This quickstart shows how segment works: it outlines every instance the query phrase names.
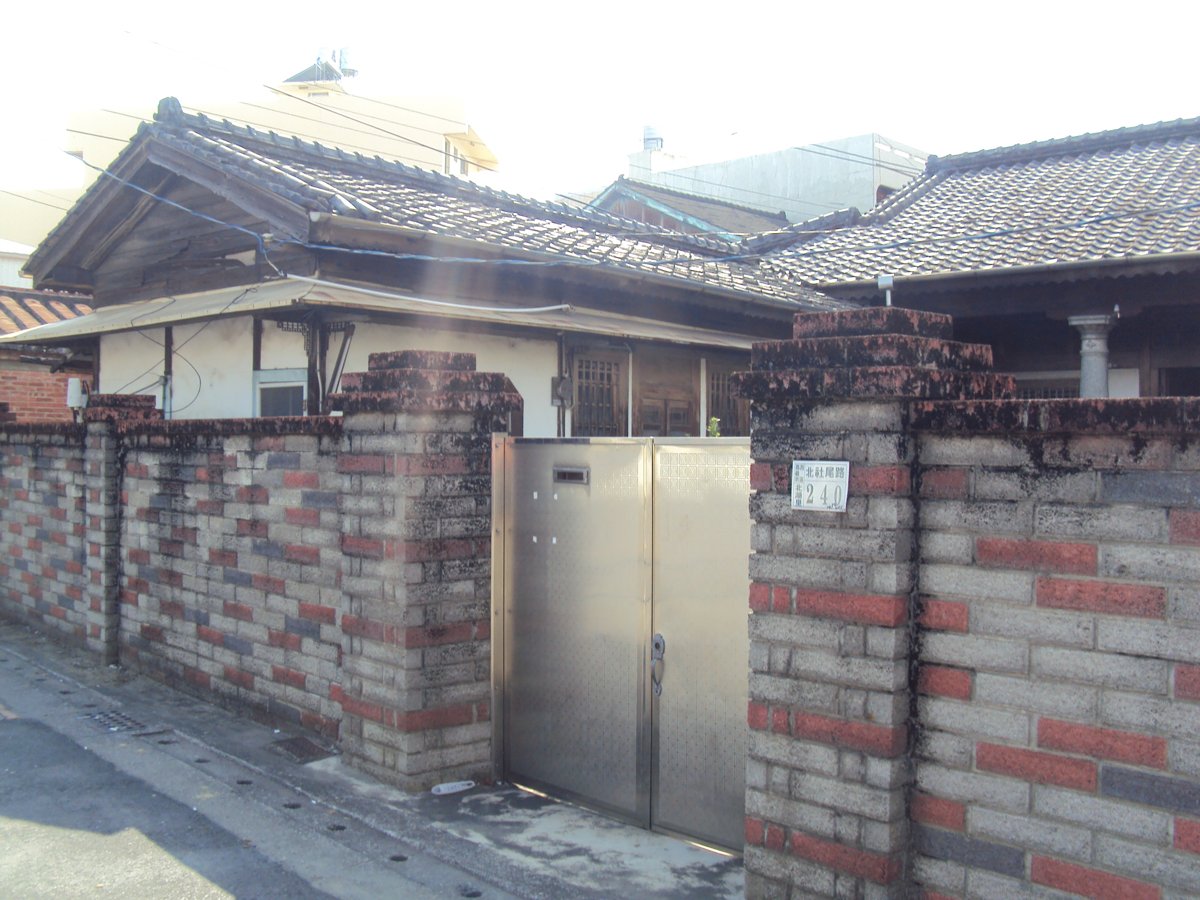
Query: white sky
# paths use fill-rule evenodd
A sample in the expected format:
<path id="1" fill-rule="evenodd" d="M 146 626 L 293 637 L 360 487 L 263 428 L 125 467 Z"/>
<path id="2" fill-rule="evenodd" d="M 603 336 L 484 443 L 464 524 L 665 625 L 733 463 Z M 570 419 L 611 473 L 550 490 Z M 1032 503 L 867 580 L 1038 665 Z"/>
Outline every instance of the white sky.
<path id="1" fill-rule="evenodd" d="M 739 155 L 874 131 L 939 155 L 1200 114 L 1194 44 L 1200 21 L 1200 4 L 1159 0 L 989 3 L 762 2 L 714 4 L 618 0 L 581 3 L 365 2 L 149 2 L 71 3 L 22 0 L 20 10 L 6 12 L 6 69 L 10 74 L 0 152 L 0 186 L 40 186 L 75 181 L 69 160 L 63 176 L 66 114 L 79 108 L 152 109 L 161 97 L 174 94 L 187 105 L 254 99 L 264 82 L 275 83 L 310 64 L 322 48 L 347 47 L 361 76 L 349 83 L 351 92 L 376 95 L 458 94 L 466 100 L 470 122 L 489 144 L 518 189 L 540 194 L 600 187 L 627 171 L 626 154 L 640 149 L 642 125 L 653 124 L 665 137 L 666 149 L 695 156 Z"/>

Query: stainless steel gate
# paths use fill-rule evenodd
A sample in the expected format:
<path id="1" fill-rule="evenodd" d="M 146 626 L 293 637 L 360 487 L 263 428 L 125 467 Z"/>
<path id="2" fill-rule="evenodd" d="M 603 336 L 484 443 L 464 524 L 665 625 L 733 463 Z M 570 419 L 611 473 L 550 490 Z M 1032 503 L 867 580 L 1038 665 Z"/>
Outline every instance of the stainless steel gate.
<path id="1" fill-rule="evenodd" d="M 642 825 L 677 832 L 726 847 L 742 846 L 746 738 L 749 449 L 746 439 L 497 439 L 494 443 L 493 580 L 497 765 L 507 779 L 607 810 Z"/>

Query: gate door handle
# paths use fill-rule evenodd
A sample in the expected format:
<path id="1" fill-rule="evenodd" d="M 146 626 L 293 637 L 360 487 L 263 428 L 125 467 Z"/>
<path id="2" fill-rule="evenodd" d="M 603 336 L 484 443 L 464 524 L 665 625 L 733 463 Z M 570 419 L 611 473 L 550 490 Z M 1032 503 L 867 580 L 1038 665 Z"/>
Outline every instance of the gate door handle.
<path id="1" fill-rule="evenodd" d="M 662 681 L 657 668 L 660 661 L 665 669 L 665 654 L 666 642 L 661 633 L 657 633 L 652 637 L 650 663 L 650 672 L 653 690 L 655 696 L 662 696 Z"/>

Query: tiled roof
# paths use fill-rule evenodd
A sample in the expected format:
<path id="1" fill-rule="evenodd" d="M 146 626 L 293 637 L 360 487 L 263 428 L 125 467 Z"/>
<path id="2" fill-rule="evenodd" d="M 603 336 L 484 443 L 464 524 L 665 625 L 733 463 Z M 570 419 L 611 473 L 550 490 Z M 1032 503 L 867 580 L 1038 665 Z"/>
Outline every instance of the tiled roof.
<path id="1" fill-rule="evenodd" d="M 764 266 L 815 287 L 875 279 L 878 275 L 919 276 L 1119 261 L 1137 262 L 1142 257 L 1200 252 L 1200 119 L 1190 119 L 939 158 L 930 158 L 924 174 L 871 212 L 832 224 L 800 223 L 789 229 L 796 235 L 790 247 L 772 255 Z"/>
<path id="2" fill-rule="evenodd" d="M 118 169 L 135 148 L 151 140 L 216 168 L 222 173 L 269 190 L 305 210 L 408 228 L 432 235 L 464 239 L 525 255 L 538 254 L 556 264 L 574 264 L 662 277 L 706 289 L 715 288 L 740 294 L 751 303 L 794 306 L 797 310 L 841 308 L 844 304 L 735 258 L 739 247 L 723 240 L 686 235 L 594 211 L 525 198 L 441 174 L 224 121 L 184 114 L 175 100 L 164 100 L 154 123 L 145 125 L 110 169 Z M 74 218 L 90 199 L 87 194 L 33 255 L 29 267 L 33 272 L 52 247 L 69 240 Z M 103 178 L 91 190 L 102 187 Z"/>
<path id="3" fill-rule="evenodd" d="M 0 287 L 0 335 L 6 335 L 37 326 L 74 318 L 92 312 L 90 300 L 49 292 Z"/>
<path id="4" fill-rule="evenodd" d="M 611 191 L 615 194 L 647 198 L 694 219 L 700 220 L 729 235 L 752 235 L 785 227 L 789 222 L 783 212 L 769 212 L 717 198 L 699 195 L 622 176 L 596 199 L 602 205 Z"/>

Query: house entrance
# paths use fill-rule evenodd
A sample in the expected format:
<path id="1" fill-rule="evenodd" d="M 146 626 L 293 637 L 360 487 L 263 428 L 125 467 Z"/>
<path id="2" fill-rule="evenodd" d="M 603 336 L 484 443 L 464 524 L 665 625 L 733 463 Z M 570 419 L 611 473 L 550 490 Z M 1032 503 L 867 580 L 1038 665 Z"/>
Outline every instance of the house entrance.
<path id="1" fill-rule="evenodd" d="M 733 848 L 742 846 L 748 662 L 747 603 L 749 542 L 749 440 L 688 438 L 534 439 L 496 438 L 493 448 L 493 585 L 497 768 L 508 780 L 601 809 L 642 825 Z"/>

